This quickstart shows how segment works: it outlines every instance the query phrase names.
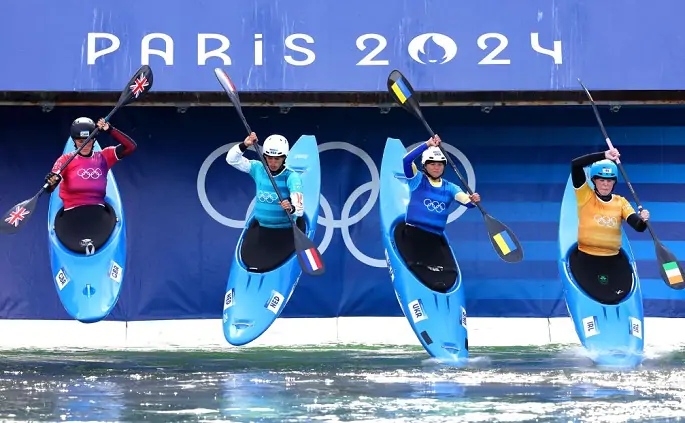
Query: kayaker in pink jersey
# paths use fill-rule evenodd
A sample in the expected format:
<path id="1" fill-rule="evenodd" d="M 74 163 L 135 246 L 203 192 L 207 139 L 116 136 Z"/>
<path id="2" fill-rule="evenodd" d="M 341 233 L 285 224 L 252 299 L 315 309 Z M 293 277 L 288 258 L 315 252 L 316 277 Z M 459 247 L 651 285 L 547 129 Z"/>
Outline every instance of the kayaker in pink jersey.
<path id="1" fill-rule="evenodd" d="M 57 236 L 64 245 L 72 251 L 92 253 L 106 243 L 116 223 L 117 216 L 111 206 L 105 201 L 108 172 L 117 162 L 134 151 L 138 147 L 132 139 L 100 118 L 97 124 L 101 132 L 107 133 L 119 144 L 114 147 L 108 147 L 98 151 L 93 151 L 93 142 L 89 142 L 60 174 L 56 174 L 63 165 L 75 152 L 62 155 L 55 163 L 45 180 L 50 184 L 49 193 L 60 185 L 59 195 L 65 207 L 57 213 L 54 225 Z M 95 130 L 96 125 L 90 118 L 80 117 L 72 123 L 70 133 L 76 149 L 80 147 L 88 136 Z"/>

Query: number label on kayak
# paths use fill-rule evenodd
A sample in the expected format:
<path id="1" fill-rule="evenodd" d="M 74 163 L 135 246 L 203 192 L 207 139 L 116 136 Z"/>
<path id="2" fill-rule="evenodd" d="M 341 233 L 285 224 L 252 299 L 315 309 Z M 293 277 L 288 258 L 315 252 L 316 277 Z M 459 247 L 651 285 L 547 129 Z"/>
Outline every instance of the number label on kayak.
<path id="1" fill-rule="evenodd" d="M 283 295 L 275 291 L 272 291 L 272 293 L 271 297 L 267 303 L 265 305 L 267 309 L 271 311 L 275 314 L 277 314 L 282 305 L 284 299 Z"/>
<path id="2" fill-rule="evenodd" d="M 388 268 L 391 280 L 392 281 L 394 282 L 394 269 L 392 268 L 388 253 L 387 249 L 385 249 L 385 256 L 387 268 Z"/>
<path id="3" fill-rule="evenodd" d="M 584 330 L 585 336 L 587 338 L 599 334 L 600 332 L 597 325 L 597 319 L 594 315 L 583 319 L 582 322 Z"/>
<path id="4" fill-rule="evenodd" d="M 230 290 L 226 292 L 224 301 L 224 305 L 223 309 L 224 311 L 234 305 L 234 290 L 232 287 Z"/>
<path id="5" fill-rule="evenodd" d="M 121 283 L 123 278 L 123 268 L 117 263 L 113 261 L 112 260 L 109 273 L 109 277 L 116 282 Z"/>
<path id="6" fill-rule="evenodd" d="M 63 268 L 60 268 L 60 269 L 55 278 L 57 284 L 60 290 L 61 291 L 70 281 L 70 279 L 66 274 Z"/>
<path id="7" fill-rule="evenodd" d="M 632 317 L 629 318 L 630 322 L 630 334 L 640 339 L 642 339 L 642 323 L 639 319 Z"/>
<path id="8" fill-rule="evenodd" d="M 423 309 L 422 305 L 421 300 L 414 300 L 408 304 L 413 322 L 416 323 L 423 320 L 427 319 L 428 317 Z"/>

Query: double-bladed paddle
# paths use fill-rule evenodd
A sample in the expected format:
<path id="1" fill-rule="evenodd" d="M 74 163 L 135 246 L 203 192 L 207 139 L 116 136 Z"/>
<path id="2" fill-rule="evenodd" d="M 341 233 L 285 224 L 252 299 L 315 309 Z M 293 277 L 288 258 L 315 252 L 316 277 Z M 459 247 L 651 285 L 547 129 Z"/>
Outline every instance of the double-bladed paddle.
<path id="1" fill-rule="evenodd" d="M 685 288 L 685 281 L 683 277 L 685 272 L 675 256 L 657 237 L 649 221 L 645 221 L 646 225 L 653 239 L 661 277 L 668 287 L 678 290 Z M 610 149 L 614 148 L 605 128 L 596 105 L 589 91 L 579 78 L 578 80 L 589 100 L 605 141 Z M 640 212 L 643 208 L 637 195 L 629 180 L 620 160 L 617 158 L 616 163 L 636 203 L 638 207 Z"/>
<path id="2" fill-rule="evenodd" d="M 486 212 L 480 202 L 474 203 L 482 213 L 489 236 L 491 242 L 495 250 L 501 259 L 506 262 L 513 263 L 520 262 L 523 258 L 523 249 L 518 239 L 512 231 L 505 225 Z M 388 77 L 387 84 L 388 89 L 395 102 L 413 115 L 421 121 L 429 133 L 431 137 L 435 136 L 435 132 L 431 128 L 423 116 L 418 102 L 414 94 L 414 90 L 408 80 L 397 70 L 393 70 Z M 473 195 L 473 191 L 469 187 L 467 182 L 458 169 L 446 151 L 440 146 L 441 151 L 448 161 L 469 194 Z"/>
<path id="3" fill-rule="evenodd" d="M 325 269 L 325 265 L 320 253 L 315 245 L 300 229 L 290 214 L 286 212 L 294 232 L 294 243 L 298 260 L 303 271 L 307 274 L 315 276 L 323 275 Z M 252 131 L 244 116 L 236 88 L 224 70 L 215 67 L 215 75 L 231 101 L 235 108 L 249 135 Z M 261 161 L 280 202 L 284 201 L 281 193 L 260 150 L 258 143 L 254 141 L 253 146 Z M 316 201 L 315 198 L 310 201 Z"/>
<path id="4" fill-rule="evenodd" d="M 122 107 L 135 101 L 139 100 L 152 88 L 153 82 L 153 74 L 151 68 L 144 64 L 134 75 L 127 84 L 120 96 L 118 101 L 113 109 L 104 119 L 107 122 Z M 37 193 L 33 197 L 14 206 L 4 214 L 0 223 L 0 234 L 13 234 L 20 230 L 25 225 L 32 215 L 38 200 L 41 196 L 51 186 L 46 182 Z M 63 171 L 86 145 L 90 143 L 99 132 L 99 127 L 96 127 L 81 146 L 75 151 L 56 173 L 58 176 Z"/>

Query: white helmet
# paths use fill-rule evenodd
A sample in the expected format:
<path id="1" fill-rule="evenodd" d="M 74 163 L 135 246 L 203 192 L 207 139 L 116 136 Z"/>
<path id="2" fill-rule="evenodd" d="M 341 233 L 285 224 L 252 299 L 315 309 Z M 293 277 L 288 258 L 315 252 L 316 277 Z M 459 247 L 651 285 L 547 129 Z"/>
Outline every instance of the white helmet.
<path id="1" fill-rule="evenodd" d="M 263 154 L 267 156 L 276 157 L 283 156 L 287 156 L 289 152 L 289 145 L 287 140 L 284 136 L 275 134 L 267 137 L 263 144 Z"/>
<path id="2" fill-rule="evenodd" d="M 422 165 L 425 165 L 426 161 L 438 161 L 446 163 L 447 162 L 446 158 L 443 154 L 439 147 L 430 147 L 422 153 L 421 160 Z"/>

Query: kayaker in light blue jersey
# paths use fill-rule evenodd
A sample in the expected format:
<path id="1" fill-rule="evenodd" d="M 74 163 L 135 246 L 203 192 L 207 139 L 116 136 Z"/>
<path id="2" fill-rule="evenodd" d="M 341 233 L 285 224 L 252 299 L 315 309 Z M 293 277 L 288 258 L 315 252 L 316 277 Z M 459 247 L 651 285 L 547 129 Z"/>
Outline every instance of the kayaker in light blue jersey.
<path id="1" fill-rule="evenodd" d="M 271 228 L 290 228 L 290 221 L 286 213 L 292 214 L 297 218 L 303 215 L 304 209 L 301 178 L 297 173 L 284 166 L 290 148 L 287 139 L 280 135 L 271 135 L 264 141 L 262 152 L 272 175 L 278 187 L 284 201 L 280 203 L 264 167 L 260 160 L 249 160 L 242 155 L 257 139 L 257 135 L 253 132 L 241 143 L 231 148 L 228 152 L 226 158 L 227 163 L 239 170 L 249 174 L 254 179 L 256 187 L 256 200 L 254 213 L 260 227 Z"/>
<path id="2" fill-rule="evenodd" d="M 438 135 L 410 151 L 403 157 L 404 172 L 408 180 L 411 196 L 408 206 L 405 220 L 408 225 L 436 234 L 441 235 L 446 226 L 450 206 L 455 200 L 467 207 L 471 208 L 475 207 L 475 203 L 480 201 L 480 196 L 476 193 L 470 196 L 464 192 L 456 185 L 442 178 L 447 160 L 438 147 L 441 141 Z M 418 172 L 413 161 L 421 154 L 422 171 Z"/>

